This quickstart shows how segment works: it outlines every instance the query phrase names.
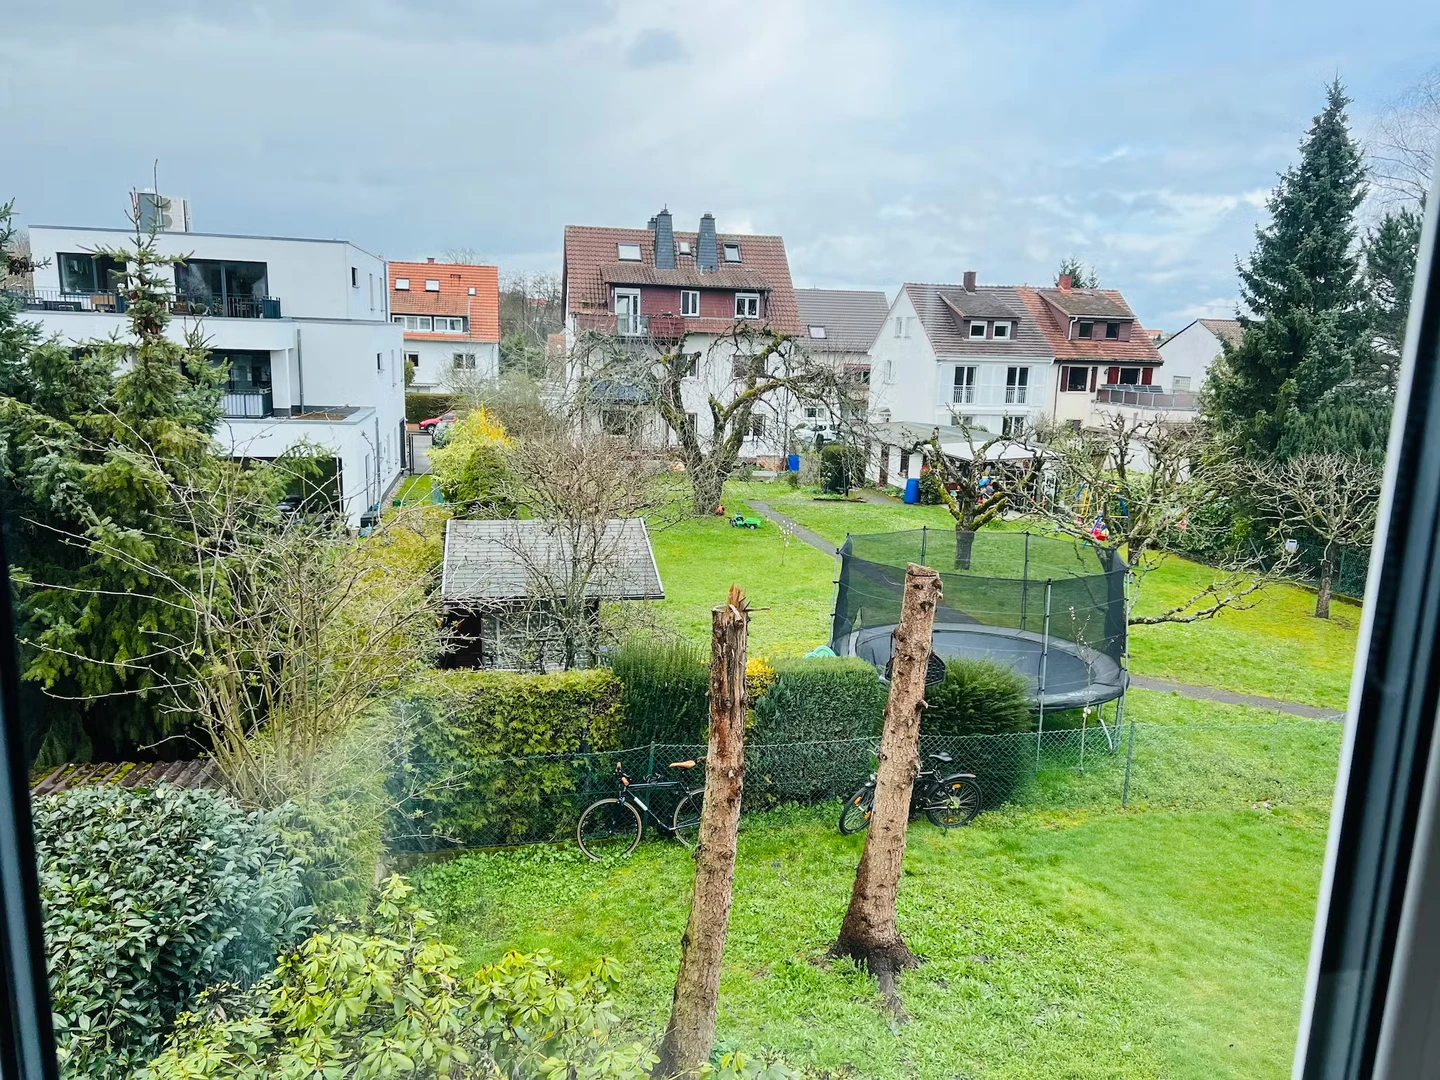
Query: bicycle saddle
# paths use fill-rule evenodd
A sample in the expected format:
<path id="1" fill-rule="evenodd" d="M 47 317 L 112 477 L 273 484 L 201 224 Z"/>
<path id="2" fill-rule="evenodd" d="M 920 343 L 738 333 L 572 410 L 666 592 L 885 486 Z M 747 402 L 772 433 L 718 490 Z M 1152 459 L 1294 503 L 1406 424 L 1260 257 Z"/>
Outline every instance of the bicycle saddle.
<path id="1" fill-rule="evenodd" d="M 941 751 L 943 752 L 936 752 L 928 755 L 930 759 L 946 764 L 952 763 L 952 757 L 948 753 Z"/>
<path id="2" fill-rule="evenodd" d="M 674 768 L 689 769 L 694 768 L 698 763 L 694 760 L 685 760 L 687 761 L 673 762 L 669 764 L 669 768 Z"/>

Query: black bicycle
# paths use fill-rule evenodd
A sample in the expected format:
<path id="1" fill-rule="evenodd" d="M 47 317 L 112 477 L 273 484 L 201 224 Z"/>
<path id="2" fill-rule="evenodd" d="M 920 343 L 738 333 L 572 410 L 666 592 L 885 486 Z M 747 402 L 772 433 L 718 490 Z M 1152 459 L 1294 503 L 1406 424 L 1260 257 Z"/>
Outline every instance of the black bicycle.
<path id="1" fill-rule="evenodd" d="M 638 846 L 644 832 L 644 818 L 648 818 L 687 847 L 693 847 L 696 841 L 702 804 L 703 788 L 695 789 L 682 780 L 657 780 L 658 774 L 652 774 L 639 783 L 632 783 L 621 762 L 616 761 L 617 796 L 594 801 L 582 814 L 577 827 L 577 840 L 582 851 L 593 860 L 627 856 Z M 683 792 L 668 823 L 637 793 L 679 789 Z M 695 759 L 669 763 L 669 769 L 691 770 L 697 766 Z"/>
<path id="2" fill-rule="evenodd" d="M 967 825 L 979 814 L 982 804 L 982 794 L 974 773 L 957 773 L 941 776 L 942 770 L 953 763 L 949 753 L 938 752 L 929 755 L 927 760 L 937 763 L 917 775 L 912 793 L 911 812 L 923 811 L 932 823 L 941 828 L 948 829 Z M 862 831 L 868 827 L 872 815 L 877 777 L 873 772 L 866 784 L 847 799 L 842 808 L 839 823 L 840 833 L 847 835 Z"/>

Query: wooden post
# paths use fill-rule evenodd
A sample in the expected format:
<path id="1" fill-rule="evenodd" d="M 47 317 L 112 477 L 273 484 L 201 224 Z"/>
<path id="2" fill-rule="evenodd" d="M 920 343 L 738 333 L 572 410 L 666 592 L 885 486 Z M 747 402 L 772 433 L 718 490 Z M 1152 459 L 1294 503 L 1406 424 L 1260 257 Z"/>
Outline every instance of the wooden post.
<path id="1" fill-rule="evenodd" d="M 720 977 L 731 904 L 744 767 L 745 684 L 748 612 L 744 591 L 733 584 L 726 604 L 712 610 L 712 655 L 710 669 L 710 720 L 705 785 L 695 858 L 696 866 L 691 909 L 682 944 L 670 1019 L 653 1073 L 655 1077 L 693 1076 L 709 1061 L 714 1042 Z"/>
<path id="2" fill-rule="evenodd" d="M 919 768 L 919 732 L 935 611 L 942 594 L 938 572 L 912 563 L 907 567 L 900 618 L 894 637 L 894 660 L 880 748 L 873 811 L 847 911 L 831 954 L 854 958 L 874 974 L 894 1013 L 904 1015 L 893 986 L 896 973 L 918 963 L 899 934 L 896 919 L 896 904 L 902 868 L 913 783 Z"/>

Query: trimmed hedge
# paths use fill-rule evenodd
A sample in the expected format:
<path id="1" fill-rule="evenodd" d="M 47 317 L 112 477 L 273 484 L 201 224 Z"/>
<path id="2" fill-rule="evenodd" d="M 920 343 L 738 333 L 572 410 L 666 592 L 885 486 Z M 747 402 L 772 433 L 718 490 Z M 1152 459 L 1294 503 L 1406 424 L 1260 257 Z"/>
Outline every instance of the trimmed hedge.
<path id="1" fill-rule="evenodd" d="M 458 395 L 445 393 L 415 392 L 406 392 L 405 397 L 405 414 L 407 422 L 415 423 L 440 415 L 452 407 L 458 399 Z"/>
<path id="2" fill-rule="evenodd" d="M 709 677 L 706 662 L 697 648 L 687 642 L 665 643 L 632 640 L 622 645 L 611 660 L 611 670 L 623 686 L 623 718 L 620 735 L 621 745 L 631 747 L 654 742 L 664 744 L 689 744 L 705 742 L 708 732 L 708 699 Z"/>
<path id="3" fill-rule="evenodd" d="M 985 659 L 953 658 L 947 661 L 945 680 L 927 689 L 926 697 L 927 705 L 921 724 L 923 734 L 942 736 L 988 735 L 1030 731 L 1035 727 L 1026 680 L 1011 669 Z"/>

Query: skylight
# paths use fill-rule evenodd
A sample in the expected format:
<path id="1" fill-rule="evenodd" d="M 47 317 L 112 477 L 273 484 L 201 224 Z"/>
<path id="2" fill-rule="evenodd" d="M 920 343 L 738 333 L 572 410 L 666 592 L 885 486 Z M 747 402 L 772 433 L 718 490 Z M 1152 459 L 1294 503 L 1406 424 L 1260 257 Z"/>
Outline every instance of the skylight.
<path id="1" fill-rule="evenodd" d="M 741 262 L 741 258 L 740 247 L 738 243 L 726 243 L 723 245 L 724 255 L 724 261 L 731 263 L 737 263 Z"/>
<path id="2" fill-rule="evenodd" d="M 826 338 L 826 327 L 822 325 L 810 325 L 808 329 L 810 337 L 816 339 L 822 339 Z"/>
<path id="3" fill-rule="evenodd" d="M 641 261 L 641 249 L 639 244 L 627 243 L 619 243 L 617 246 L 617 256 L 620 261 Z"/>

